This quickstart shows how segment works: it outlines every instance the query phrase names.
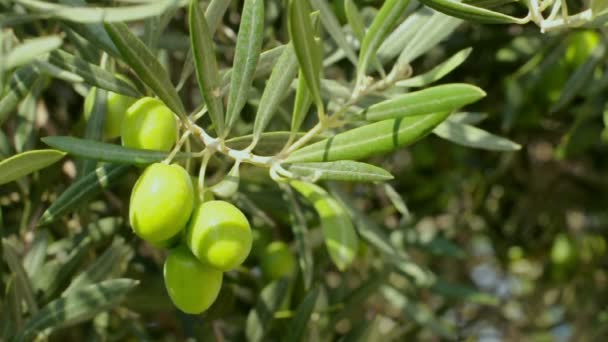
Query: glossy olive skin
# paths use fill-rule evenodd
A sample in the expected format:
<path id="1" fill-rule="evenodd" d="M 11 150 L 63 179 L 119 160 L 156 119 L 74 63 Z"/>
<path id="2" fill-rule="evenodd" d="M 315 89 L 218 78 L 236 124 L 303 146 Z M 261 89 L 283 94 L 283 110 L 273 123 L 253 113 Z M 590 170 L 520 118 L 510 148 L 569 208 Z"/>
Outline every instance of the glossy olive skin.
<path id="1" fill-rule="evenodd" d="M 178 134 L 178 126 L 177 121 L 173 112 L 159 100 L 151 97 L 144 97 L 136 102 L 128 108 L 122 126 L 122 142 L 123 146 L 131 148 L 155 150 L 165 151 L 169 151 L 176 142 Z"/>
<path id="2" fill-rule="evenodd" d="M 188 173 L 180 165 L 170 165 L 155 163 L 145 169 L 133 188 L 130 200 L 129 217 L 130 223 L 135 233 L 143 239 L 160 246 L 164 245 L 166 241 L 178 234 L 186 225 L 192 211 L 194 202 L 194 190 Z"/>
<path id="3" fill-rule="evenodd" d="M 165 262 L 163 271 L 165 286 L 170 297 L 175 306 L 182 311 L 189 314 L 199 314 L 206 310 L 215 302 L 221 289 L 223 276 L 222 272 L 200 262 L 185 245 L 181 245 L 170 251 L 170 252 Z"/>
<path id="4" fill-rule="evenodd" d="M 213 200 L 201 204 L 194 211 L 188 226 L 186 237 L 187 244 L 200 261 L 222 271 L 227 271 L 233 269 L 242 264 L 249 254 L 252 246 L 252 235 L 249 223 L 244 214 L 236 207 L 229 202 Z"/>
<path id="5" fill-rule="evenodd" d="M 104 120 L 103 137 L 107 140 L 116 138 L 121 135 L 122 125 L 123 119 L 127 110 L 136 100 L 135 98 L 108 91 L 106 99 L 106 110 Z M 96 88 L 91 88 L 85 99 L 84 110 L 85 119 L 88 121 L 91 115 L 96 92 Z"/>
<path id="6" fill-rule="evenodd" d="M 264 277 L 268 280 L 276 280 L 285 277 L 293 277 L 296 270 L 296 264 L 295 259 L 287 244 L 281 241 L 276 241 L 267 245 L 261 257 L 261 267 Z"/>

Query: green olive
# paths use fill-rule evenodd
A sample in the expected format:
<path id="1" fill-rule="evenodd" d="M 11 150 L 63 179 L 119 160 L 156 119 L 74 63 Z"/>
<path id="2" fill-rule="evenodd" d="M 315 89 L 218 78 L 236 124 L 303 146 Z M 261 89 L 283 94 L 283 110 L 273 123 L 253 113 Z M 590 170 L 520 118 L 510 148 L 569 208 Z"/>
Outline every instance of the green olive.
<path id="1" fill-rule="evenodd" d="M 148 97 L 144 97 L 136 102 L 128 108 L 122 126 L 122 142 L 123 146 L 132 148 L 167 151 L 170 150 L 177 140 L 178 130 L 177 122 L 174 113 L 158 99 Z"/>
<path id="2" fill-rule="evenodd" d="M 123 119 L 127 110 L 136 100 L 135 98 L 112 92 L 107 92 L 106 105 L 106 111 L 104 121 L 103 135 L 104 139 L 113 139 L 118 137 L 121 135 L 121 131 Z M 96 92 L 96 88 L 91 88 L 85 99 L 84 110 L 85 119 L 88 121 L 91 115 Z"/>
<path id="3" fill-rule="evenodd" d="M 287 244 L 278 240 L 267 245 L 261 258 L 261 268 L 265 278 L 269 280 L 276 280 L 285 277 L 291 277 L 295 275 L 296 265 L 295 259 Z"/>
<path id="4" fill-rule="evenodd" d="M 574 69 L 583 64 L 587 59 L 595 47 L 597 47 L 600 42 L 600 37 L 598 33 L 593 30 L 587 30 L 583 31 L 578 31 L 571 34 L 569 41 L 570 42 L 565 55 L 565 61 Z"/>
<path id="5" fill-rule="evenodd" d="M 193 209 L 194 197 L 194 190 L 188 173 L 181 166 L 156 163 L 147 167 L 136 183 L 131 194 L 129 213 L 130 224 L 136 234 L 142 238 L 154 244 L 161 245 L 179 233 L 185 226 Z"/>
<path id="6" fill-rule="evenodd" d="M 201 204 L 194 211 L 187 230 L 186 239 L 188 245 L 192 251 L 202 262 L 223 271 L 231 270 L 243 263 L 249 254 L 252 246 L 252 235 L 249 223 L 244 214 L 236 207 L 229 202 L 213 200 Z"/>
<path id="7" fill-rule="evenodd" d="M 163 271 L 165 286 L 170 297 L 175 306 L 182 311 L 189 314 L 198 314 L 206 310 L 215 302 L 221 289 L 223 273 L 200 262 L 185 245 L 181 245 L 176 248 L 171 250 L 165 262 Z"/>

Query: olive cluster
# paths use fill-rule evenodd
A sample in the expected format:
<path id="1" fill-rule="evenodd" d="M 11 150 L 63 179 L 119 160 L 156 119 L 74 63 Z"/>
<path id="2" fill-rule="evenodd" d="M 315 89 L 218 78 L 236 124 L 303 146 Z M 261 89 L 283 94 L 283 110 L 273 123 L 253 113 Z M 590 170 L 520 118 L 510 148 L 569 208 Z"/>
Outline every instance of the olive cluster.
<path id="1" fill-rule="evenodd" d="M 211 306 L 220 292 L 224 272 L 234 269 L 243 263 L 251 251 L 252 237 L 250 225 L 245 215 L 236 207 L 229 202 L 214 200 L 212 195 L 206 195 L 203 201 L 199 199 L 196 183 L 184 168 L 176 164 L 155 163 L 147 167 L 134 185 L 130 199 L 129 220 L 134 233 L 141 238 L 158 247 L 171 248 L 164 265 L 164 278 L 167 291 L 174 304 L 184 312 L 192 314 L 201 313 Z M 104 138 L 116 138 L 117 132 L 121 132 L 122 143 L 125 147 L 154 150 L 169 151 L 176 142 L 178 135 L 178 124 L 174 113 L 158 99 L 147 97 L 137 100 L 109 92 L 104 130 Z M 85 113 L 90 111 L 92 100 L 85 104 Z"/>

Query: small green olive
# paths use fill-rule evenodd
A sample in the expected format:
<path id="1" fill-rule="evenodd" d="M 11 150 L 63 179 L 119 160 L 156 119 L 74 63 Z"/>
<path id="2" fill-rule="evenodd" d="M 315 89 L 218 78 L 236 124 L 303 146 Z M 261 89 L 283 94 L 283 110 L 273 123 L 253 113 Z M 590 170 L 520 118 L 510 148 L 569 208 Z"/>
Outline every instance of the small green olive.
<path id="1" fill-rule="evenodd" d="M 165 262 L 163 271 L 165 286 L 170 297 L 175 306 L 182 311 L 189 314 L 198 314 L 208 309 L 216 300 L 222 286 L 222 280 L 223 276 L 222 272 L 200 262 L 185 245 L 181 245 L 176 248 L 171 250 Z"/>
<path id="2" fill-rule="evenodd" d="M 148 97 L 144 97 L 136 102 L 128 108 L 122 126 L 122 142 L 123 146 L 132 148 L 167 151 L 170 150 L 177 140 L 178 130 L 177 122 L 174 113 L 158 99 Z"/>
<path id="3" fill-rule="evenodd" d="M 252 235 L 249 223 L 244 214 L 236 207 L 229 202 L 213 200 L 201 204 L 194 211 L 187 230 L 186 239 L 188 245 L 199 260 L 219 270 L 226 271 L 233 269 L 243 263 L 249 254 L 252 246 Z"/>
<path id="4" fill-rule="evenodd" d="M 593 30 L 587 30 L 583 31 L 577 31 L 572 33 L 569 40 L 570 43 L 566 51 L 565 58 L 566 62 L 574 69 L 583 64 L 592 52 L 600 43 L 600 35 Z"/>
<path id="5" fill-rule="evenodd" d="M 267 245 L 261 258 L 261 267 L 264 277 L 269 280 L 276 280 L 285 277 L 291 277 L 295 275 L 296 265 L 295 258 L 287 245 L 283 242 L 279 241 L 275 241 Z"/>
<path id="6" fill-rule="evenodd" d="M 136 100 L 135 98 L 112 92 L 107 92 L 106 105 L 106 111 L 104 121 L 103 135 L 104 139 L 113 139 L 119 137 L 121 134 L 123 119 L 127 110 Z M 96 88 L 91 88 L 85 99 L 84 110 L 85 119 L 88 121 L 92 112 L 93 103 L 95 96 Z"/>
<path id="7" fill-rule="evenodd" d="M 136 234 L 145 240 L 157 245 L 162 245 L 180 232 L 185 226 L 193 209 L 194 197 L 194 190 L 188 173 L 181 166 L 156 163 L 147 167 L 134 186 L 130 200 L 129 217 L 131 226 Z"/>

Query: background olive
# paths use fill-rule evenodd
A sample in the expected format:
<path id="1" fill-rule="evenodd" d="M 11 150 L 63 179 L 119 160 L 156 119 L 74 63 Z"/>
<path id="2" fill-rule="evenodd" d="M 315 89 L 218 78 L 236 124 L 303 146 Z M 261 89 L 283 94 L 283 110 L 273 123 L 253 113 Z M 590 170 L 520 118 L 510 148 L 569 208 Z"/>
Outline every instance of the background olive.
<path id="1" fill-rule="evenodd" d="M 175 115 L 170 109 L 159 100 L 150 97 L 140 99 L 128 108 L 122 127 L 122 145 L 132 148 L 169 151 L 175 143 L 178 135 L 178 127 Z"/>

